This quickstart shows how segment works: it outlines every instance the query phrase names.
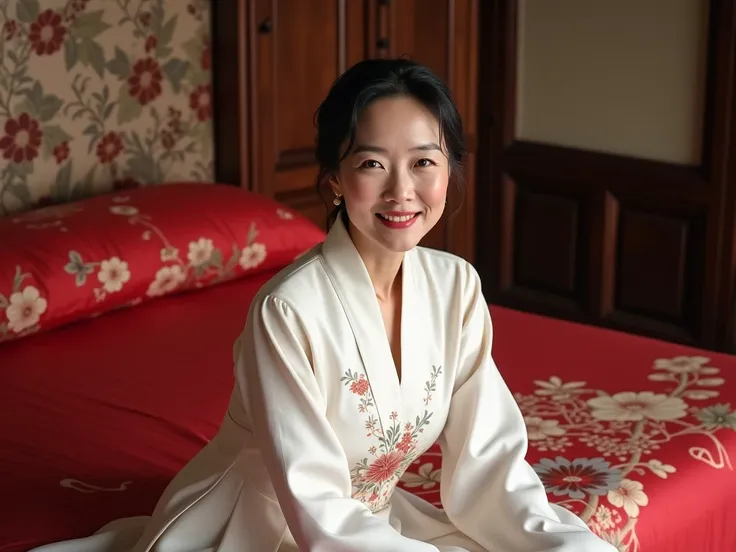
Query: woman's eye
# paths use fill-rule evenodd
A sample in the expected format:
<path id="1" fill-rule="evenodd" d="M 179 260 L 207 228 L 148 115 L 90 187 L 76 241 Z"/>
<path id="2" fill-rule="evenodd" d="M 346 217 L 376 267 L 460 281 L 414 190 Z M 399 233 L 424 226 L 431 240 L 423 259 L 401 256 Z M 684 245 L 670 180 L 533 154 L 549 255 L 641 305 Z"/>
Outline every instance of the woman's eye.
<path id="1" fill-rule="evenodd" d="M 434 164 L 432 160 L 425 158 L 424 158 L 417 161 L 417 166 L 424 168 L 428 167 Z"/>
<path id="2" fill-rule="evenodd" d="M 365 160 L 359 167 L 359 168 L 364 169 L 372 169 L 379 168 L 382 166 L 377 161 L 373 160 Z"/>

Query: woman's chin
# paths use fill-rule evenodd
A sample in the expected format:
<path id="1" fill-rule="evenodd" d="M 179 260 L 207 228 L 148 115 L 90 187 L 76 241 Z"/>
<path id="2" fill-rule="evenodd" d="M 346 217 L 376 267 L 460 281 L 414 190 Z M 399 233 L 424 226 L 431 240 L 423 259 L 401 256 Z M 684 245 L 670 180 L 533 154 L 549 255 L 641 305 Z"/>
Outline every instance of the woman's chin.
<path id="1" fill-rule="evenodd" d="M 427 233 L 419 228 L 409 228 L 411 229 L 398 230 L 380 231 L 374 239 L 378 243 L 386 250 L 397 253 L 404 253 L 412 249 L 420 243 Z"/>

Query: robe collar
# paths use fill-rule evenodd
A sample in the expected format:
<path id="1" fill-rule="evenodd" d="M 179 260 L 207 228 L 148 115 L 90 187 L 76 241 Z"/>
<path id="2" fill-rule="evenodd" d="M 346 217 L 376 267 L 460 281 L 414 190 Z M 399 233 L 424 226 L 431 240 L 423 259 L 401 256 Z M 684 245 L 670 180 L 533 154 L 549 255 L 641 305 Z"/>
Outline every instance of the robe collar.
<path id="1" fill-rule="evenodd" d="M 350 236 L 340 216 L 330 230 L 323 244 L 322 251 L 323 263 L 351 326 L 377 406 L 385 425 L 391 425 L 387 417 L 410 397 L 406 396 L 417 383 L 413 381 L 418 362 L 423 362 L 420 354 L 422 336 L 421 309 L 416 292 L 416 249 L 406 252 L 402 265 L 402 287 L 401 352 L 402 376 L 399 382 L 377 297 L 367 269 Z"/>

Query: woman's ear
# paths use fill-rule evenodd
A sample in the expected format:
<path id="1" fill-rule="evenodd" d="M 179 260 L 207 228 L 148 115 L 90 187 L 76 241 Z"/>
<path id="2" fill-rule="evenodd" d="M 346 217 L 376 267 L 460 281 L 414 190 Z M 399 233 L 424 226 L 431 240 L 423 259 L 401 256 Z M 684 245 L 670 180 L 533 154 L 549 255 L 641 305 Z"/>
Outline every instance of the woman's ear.
<path id="1" fill-rule="evenodd" d="M 332 190 L 334 195 L 339 197 L 343 195 L 339 181 L 336 176 L 331 176 L 328 181 Z"/>

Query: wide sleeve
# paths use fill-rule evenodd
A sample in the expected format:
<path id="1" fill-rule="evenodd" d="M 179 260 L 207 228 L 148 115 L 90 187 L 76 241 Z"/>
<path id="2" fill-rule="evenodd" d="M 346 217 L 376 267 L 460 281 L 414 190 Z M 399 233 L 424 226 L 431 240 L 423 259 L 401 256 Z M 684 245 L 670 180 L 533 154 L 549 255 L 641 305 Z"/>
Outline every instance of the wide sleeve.
<path id="1" fill-rule="evenodd" d="M 352 498 L 348 459 L 326 416 L 327 407 L 313 371 L 312 355 L 315 349 L 297 313 L 278 297 L 266 296 L 251 308 L 241 340 L 240 354 L 236 367 L 236 375 L 253 427 L 254 435 L 261 450 L 286 522 L 300 549 L 317 552 L 438 552 L 436 547 L 404 537 L 386 522 L 377 518 L 363 503 Z"/>
<path id="2" fill-rule="evenodd" d="M 492 325 L 488 307 L 482 295 L 480 281 L 475 270 L 468 265 L 468 283 L 464 291 L 466 308 L 462 325 L 461 348 L 457 378 L 447 421 L 439 442 L 443 455 L 441 497 L 446 513 L 458 530 L 475 540 L 487 550 L 511 552 L 616 552 L 615 548 L 599 538 L 576 516 L 560 507 L 550 505 L 541 481 L 525 459 L 527 448 L 527 433 L 522 414 L 492 359 Z"/>

